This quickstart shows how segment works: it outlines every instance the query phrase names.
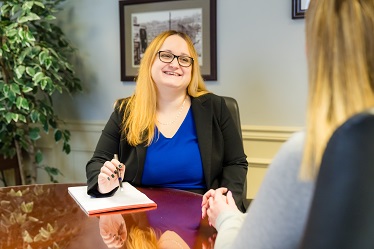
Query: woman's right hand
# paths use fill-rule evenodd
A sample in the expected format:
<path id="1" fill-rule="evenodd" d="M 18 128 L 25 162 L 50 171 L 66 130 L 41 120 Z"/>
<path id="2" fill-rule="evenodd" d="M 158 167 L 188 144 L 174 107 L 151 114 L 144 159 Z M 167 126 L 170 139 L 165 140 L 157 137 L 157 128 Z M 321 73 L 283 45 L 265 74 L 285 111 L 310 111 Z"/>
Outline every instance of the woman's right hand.
<path id="1" fill-rule="evenodd" d="M 100 174 L 98 176 L 98 191 L 103 194 L 107 193 L 111 191 L 118 186 L 119 186 L 119 182 L 118 178 L 124 179 L 125 170 L 125 166 L 122 162 L 121 164 L 117 159 L 113 159 L 110 161 L 106 161 L 103 165 L 100 170 Z"/>

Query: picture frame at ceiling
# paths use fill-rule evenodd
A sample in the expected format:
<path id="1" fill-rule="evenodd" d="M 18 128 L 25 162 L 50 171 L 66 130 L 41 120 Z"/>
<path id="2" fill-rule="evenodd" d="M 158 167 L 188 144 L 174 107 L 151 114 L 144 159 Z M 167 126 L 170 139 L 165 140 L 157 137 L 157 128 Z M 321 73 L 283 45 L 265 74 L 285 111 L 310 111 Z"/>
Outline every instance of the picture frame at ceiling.
<path id="1" fill-rule="evenodd" d="M 309 5 L 309 1 L 311 0 L 292 0 L 292 19 L 300 19 L 305 17 L 305 13 Z"/>
<path id="2" fill-rule="evenodd" d="M 160 32 L 173 29 L 187 33 L 192 40 L 199 55 L 199 62 L 202 75 L 205 80 L 217 80 L 217 37 L 216 16 L 217 8 L 216 0 L 119 0 L 120 20 L 120 49 L 121 71 L 121 81 L 134 81 L 137 74 L 142 55 L 149 44 Z"/>

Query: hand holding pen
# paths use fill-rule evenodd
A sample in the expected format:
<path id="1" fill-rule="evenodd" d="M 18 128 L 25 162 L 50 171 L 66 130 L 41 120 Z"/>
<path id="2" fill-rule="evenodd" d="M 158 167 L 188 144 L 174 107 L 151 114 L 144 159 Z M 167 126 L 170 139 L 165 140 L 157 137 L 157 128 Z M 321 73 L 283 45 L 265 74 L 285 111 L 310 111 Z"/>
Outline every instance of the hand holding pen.
<path id="1" fill-rule="evenodd" d="M 125 165 L 119 162 L 118 160 L 118 156 L 115 154 L 113 159 L 110 161 L 106 161 L 101 168 L 98 177 L 98 191 L 103 194 L 107 193 L 111 191 L 115 188 L 119 186 L 121 191 L 123 191 L 122 184 L 122 180 L 124 179 L 125 169 Z"/>

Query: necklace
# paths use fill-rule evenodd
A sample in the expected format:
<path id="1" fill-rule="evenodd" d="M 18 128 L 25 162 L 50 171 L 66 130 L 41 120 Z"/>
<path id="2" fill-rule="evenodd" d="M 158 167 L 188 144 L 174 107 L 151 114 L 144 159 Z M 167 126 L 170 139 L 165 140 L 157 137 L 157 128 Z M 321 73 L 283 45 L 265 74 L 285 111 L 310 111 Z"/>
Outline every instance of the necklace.
<path id="1" fill-rule="evenodd" d="M 179 117 L 184 107 L 187 97 L 188 96 L 186 96 L 181 106 L 178 111 L 177 115 L 175 117 L 171 122 L 165 123 L 160 122 L 156 117 L 158 123 L 162 125 L 166 125 L 165 126 L 173 124 Z"/>

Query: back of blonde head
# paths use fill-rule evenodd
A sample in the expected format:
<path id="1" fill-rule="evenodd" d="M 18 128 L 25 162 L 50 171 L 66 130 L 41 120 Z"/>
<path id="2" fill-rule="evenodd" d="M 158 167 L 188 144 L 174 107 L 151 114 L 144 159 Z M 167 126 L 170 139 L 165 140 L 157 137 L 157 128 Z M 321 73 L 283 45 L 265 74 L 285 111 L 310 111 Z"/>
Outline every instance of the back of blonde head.
<path id="1" fill-rule="evenodd" d="M 373 90 L 374 86 L 374 0 L 311 0 L 306 15 L 306 39 L 309 77 L 309 92 L 307 120 L 306 140 L 301 171 L 300 174 L 302 179 L 313 179 L 318 172 L 321 159 L 326 145 L 334 130 L 351 116 L 367 108 L 374 106 Z"/>
<path id="2" fill-rule="evenodd" d="M 193 59 L 191 81 L 187 88 L 187 93 L 193 97 L 197 97 L 208 92 L 202 78 L 198 61 L 198 55 L 190 38 L 184 33 L 172 30 L 168 30 L 158 35 L 150 44 L 147 48 L 141 61 L 137 78 L 135 92 L 128 100 L 128 102 L 122 102 L 119 108 L 124 109 L 125 114 L 122 123 L 122 133 L 130 145 L 135 146 L 144 143 L 149 146 L 155 136 L 156 102 L 157 104 L 157 90 L 151 74 L 151 70 L 154 60 L 157 59 L 157 53 L 163 44 L 166 38 L 173 35 L 177 35 L 183 38 L 187 43 L 190 55 Z"/>

